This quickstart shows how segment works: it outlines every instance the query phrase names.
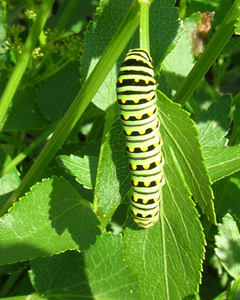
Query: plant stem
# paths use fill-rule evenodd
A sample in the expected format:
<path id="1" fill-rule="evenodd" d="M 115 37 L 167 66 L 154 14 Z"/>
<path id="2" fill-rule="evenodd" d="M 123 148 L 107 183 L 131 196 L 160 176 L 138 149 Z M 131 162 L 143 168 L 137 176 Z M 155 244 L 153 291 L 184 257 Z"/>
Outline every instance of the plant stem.
<path id="1" fill-rule="evenodd" d="M 179 9 L 180 19 L 183 20 L 185 18 L 187 5 L 187 0 L 180 0 L 179 5 Z"/>
<path id="2" fill-rule="evenodd" d="M 196 88 L 202 78 L 206 73 L 214 62 L 224 47 L 231 37 L 234 32 L 235 25 L 237 20 L 240 16 L 240 0 L 236 0 L 233 4 L 230 10 L 216 33 L 211 40 L 207 46 L 205 50 L 200 56 L 198 60 L 174 96 L 172 100 L 181 104 L 184 104 L 188 99 Z"/>
<path id="3" fill-rule="evenodd" d="M 52 136 L 22 181 L 20 185 L 10 197 L 0 212 L 0 216 L 4 214 L 15 200 L 16 200 L 26 192 L 38 179 L 59 148 L 76 124 L 86 109 L 95 94 L 107 75 L 122 52 L 139 25 L 139 16 L 138 18 L 139 6 L 136 0 L 130 8 L 128 12 L 107 48 L 105 50 L 96 66 L 88 78 L 83 85 L 82 88 L 78 94 L 70 107 L 62 119 L 58 124 L 57 127 Z"/>
<path id="4" fill-rule="evenodd" d="M 140 42 L 140 48 L 148 50 L 148 52 L 150 52 L 149 35 L 149 13 L 150 5 L 149 1 L 139 0 L 140 6 L 140 26 L 139 30 Z"/>
<path id="5" fill-rule="evenodd" d="M 52 7 L 54 0 L 43 0 L 40 10 L 34 23 L 30 31 L 23 49 L 21 56 L 20 56 L 16 65 L 14 68 L 10 78 L 0 100 L 0 125 L 2 124 L 5 118 L 6 113 L 20 82 L 23 75 L 25 71 L 33 50 L 35 47 L 38 40 L 40 34 L 45 24 Z"/>
<path id="6" fill-rule="evenodd" d="M 17 156 L 1 171 L 0 172 L 0 177 L 4 175 L 9 172 L 12 168 L 16 166 L 22 161 L 26 158 L 26 156 L 30 153 L 38 146 L 44 141 L 45 141 L 47 137 L 51 134 L 56 126 L 57 125 L 54 125 L 49 128 L 40 136 L 29 146 L 21 153 Z"/>

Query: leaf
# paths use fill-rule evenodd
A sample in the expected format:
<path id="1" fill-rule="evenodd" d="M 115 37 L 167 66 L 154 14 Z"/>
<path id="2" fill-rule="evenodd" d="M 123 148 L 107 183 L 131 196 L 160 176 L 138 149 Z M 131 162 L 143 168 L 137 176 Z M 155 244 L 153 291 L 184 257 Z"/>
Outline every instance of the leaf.
<path id="1" fill-rule="evenodd" d="M 90 246 L 96 239 L 96 235 L 100 233 L 98 226 L 98 220 L 86 201 L 82 200 L 78 193 L 71 187 L 71 185 L 62 178 L 53 177 L 35 185 L 30 192 L 12 207 L 6 215 L 1 218 L 0 229 L 0 264 L 7 264 L 32 259 L 41 256 L 46 256 L 72 249 L 81 250 Z"/>
<path id="2" fill-rule="evenodd" d="M 160 220 L 152 228 L 145 230 L 136 230 L 136 227 L 124 229 L 125 258 L 133 275 L 138 276 L 139 288 L 140 299 L 178 300 L 187 299 L 198 291 L 198 285 L 201 279 L 202 261 L 204 254 L 204 238 L 201 225 L 198 218 L 198 214 L 193 202 L 190 198 L 190 194 L 183 181 L 178 168 L 170 152 L 166 157 L 164 170 L 166 183 L 163 188 L 163 197 L 160 206 Z"/>
<path id="3" fill-rule="evenodd" d="M 123 198 L 125 198 L 131 187 L 130 180 L 130 174 L 127 154 L 126 150 L 124 146 L 126 142 L 121 123 L 119 118 L 111 126 L 110 132 L 108 133 L 104 144 L 103 145 L 99 165 L 98 167 L 99 169 L 98 175 L 96 183 L 95 196 L 99 206 L 104 214 L 109 213 L 113 209 L 115 209 Z"/>
<path id="4" fill-rule="evenodd" d="M 45 128 L 51 124 L 42 114 L 36 102 L 36 89 L 32 87 L 29 87 L 24 90 L 20 90 L 15 94 L 12 105 L 6 120 L 4 124 L 3 129 L 5 131 L 37 129 Z"/>
<path id="5" fill-rule="evenodd" d="M 192 68 L 194 64 L 194 58 L 191 47 L 191 35 L 193 30 L 196 26 L 197 22 L 199 22 L 201 15 L 198 13 L 193 15 L 188 19 L 183 22 L 183 30 L 178 32 L 178 42 L 176 46 L 172 52 L 167 56 L 162 65 L 163 72 L 167 79 L 167 83 L 176 91 L 184 79 L 188 74 Z"/>
<path id="6" fill-rule="evenodd" d="M 72 155 L 68 156 L 66 155 L 62 155 L 57 158 L 59 165 L 65 168 L 67 172 L 73 176 L 75 176 L 77 181 L 82 184 L 85 188 L 92 189 L 94 188 L 98 163 L 98 158 L 92 157 L 84 156 L 84 158 Z"/>
<path id="7" fill-rule="evenodd" d="M 226 214 L 223 219 L 223 223 L 219 225 L 218 230 L 218 234 L 219 235 L 215 236 L 217 249 L 215 248 L 216 255 L 218 256 L 223 266 L 230 275 L 234 278 L 238 277 L 240 274 L 240 239 L 238 227 L 230 214 Z"/>
<path id="8" fill-rule="evenodd" d="M 240 228 L 240 203 L 238 199 L 240 198 L 240 172 L 238 172 L 230 177 L 229 179 L 229 183 L 227 184 L 227 188 L 225 188 L 222 199 L 221 204 L 219 207 L 218 212 L 218 218 L 220 219 L 224 217 L 227 213 L 231 213 L 232 216 L 237 223 L 237 224 Z"/>
<path id="9" fill-rule="evenodd" d="M 66 67 L 53 76 L 49 78 L 40 85 L 37 96 L 38 97 L 37 102 L 40 108 L 42 113 L 46 118 L 52 122 L 56 122 L 60 120 L 67 110 L 71 104 L 73 100 L 79 91 L 80 87 L 79 78 L 80 78 L 79 71 L 79 63 L 71 63 Z"/>
<path id="10" fill-rule="evenodd" d="M 192 0 L 189 6 L 188 5 L 188 10 L 192 12 L 193 11 L 210 12 L 215 11 L 215 14 L 213 19 L 213 23 L 219 25 L 222 21 L 225 16 L 229 10 L 231 6 L 232 2 L 231 0 L 210 0 L 212 1 L 205 0 L 201 1 L 197 0 Z"/>
<path id="11" fill-rule="evenodd" d="M 227 94 L 222 96 L 216 101 L 211 104 L 207 111 L 202 111 L 195 120 L 196 124 L 199 134 L 199 138 L 202 146 L 212 147 L 210 146 L 223 146 L 227 143 L 227 139 L 223 137 L 225 137 L 229 129 L 230 123 L 231 121 L 229 117 L 231 102 L 232 104 L 232 99 L 231 95 Z"/>
<path id="12" fill-rule="evenodd" d="M 115 299 L 128 300 L 139 299 L 135 277 L 131 275 L 123 258 L 123 250 L 122 237 L 119 235 L 104 234 L 98 238 L 95 245 L 82 253 L 75 251 L 68 251 L 62 254 L 47 258 L 37 258 L 31 262 L 31 270 L 30 275 L 32 283 L 37 290 L 39 294 L 43 295 L 49 299 L 55 298 L 67 300 L 75 298 L 78 299 L 107 299 L 105 300 Z"/>
<path id="13" fill-rule="evenodd" d="M 74 33 L 78 33 L 82 30 L 86 28 L 84 28 L 85 24 L 86 26 L 87 18 L 93 14 L 95 9 L 97 5 L 97 1 L 93 0 L 82 0 L 78 2 L 78 1 L 74 4 L 68 1 L 64 2 L 62 2 L 57 11 L 57 14 L 52 14 L 50 19 L 48 23 L 48 28 L 55 28 L 59 29 L 59 24 L 62 25 L 64 18 L 64 20 L 66 24 L 64 24 L 64 31 L 63 35 L 66 36 L 72 35 Z M 69 8 L 71 8 L 70 13 L 70 14 L 66 15 L 66 10 L 67 10 L 69 14 Z"/>
<path id="14" fill-rule="evenodd" d="M 21 181 L 19 177 L 17 169 L 14 167 L 7 173 L 1 177 L 0 178 L 0 207 L 2 207 L 5 203 L 9 197 L 10 193 L 16 189 L 19 185 Z M 1 170 L 8 165 L 11 161 L 11 159 L 4 150 L 0 146 L 0 170 Z"/>
<path id="15" fill-rule="evenodd" d="M 132 4 L 132 0 L 121 0 L 109 1 L 105 0 L 100 2 L 100 6 L 94 16 L 93 22 L 89 24 L 87 33 L 85 35 L 85 41 L 81 64 L 81 72 L 84 82 L 97 63 L 103 52 L 116 32 L 128 10 Z M 177 33 L 179 25 L 179 17 L 177 8 L 174 5 L 174 0 L 155 0 L 151 6 L 150 11 L 150 38 L 151 52 L 156 70 L 158 70 L 160 64 L 164 58 L 174 46 L 176 42 L 175 37 Z M 116 65 L 108 75 L 96 94 L 95 95 L 92 101 L 96 106 L 105 111 L 116 101 L 116 89 L 111 87 L 116 86 L 117 76 L 117 69 Z M 131 41 L 129 48 L 139 47 L 139 37 L 137 33 Z M 118 62 L 122 62 L 123 58 L 122 56 Z"/>
<path id="16" fill-rule="evenodd" d="M 158 93 L 159 99 L 160 122 L 161 122 L 160 130 L 162 135 L 164 155 L 165 159 L 170 155 L 174 158 L 175 163 L 178 167 L 178 171 L 181 177 L 183 178 L 195 200 L 201 207 L 202 211 L 206 213 L 211 222 L 215 223 L 215 214 L 213 208 L 213 204 L 212 200 L 213 196 L 210 185 L 211 185 L 209 176 L 203 160 L 203 156 L 200 148 L 200 144 L 197 138 L 197 133 L 196 129 L 193 125 L 193 121 L 188 117 L 188 113 L 181 109 L 179 105 L 171 102 L 165 95 Z M 173 182 L 170 178 L 169 182 Z"/>
<path id="17" fill-rule="evenodd" d="M 206 165 L 212 182 L 214 182 L 231 174 L 240 170 L 240 145 L 235 145 L 237 146 L 225 147 L 204 147 L 203 149 L 205 160 Z"/>

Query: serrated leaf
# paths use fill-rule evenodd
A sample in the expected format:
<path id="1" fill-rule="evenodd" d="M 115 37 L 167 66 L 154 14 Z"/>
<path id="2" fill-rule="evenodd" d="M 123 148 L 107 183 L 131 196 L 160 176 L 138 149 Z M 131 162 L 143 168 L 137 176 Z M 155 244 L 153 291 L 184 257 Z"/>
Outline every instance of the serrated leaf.
<path id="1" fill-rule="evenodd" d="M 228 273 L 234 278 L 238 277 L 240 274 L 240 241 L 239 230 L 235 222 L 230 214 L 226 214 L 223 219 L 223 223 L 218 225 L 218 231 L 219 235 L 215 237 L 216 241 L 216 246 L 215 251 L 221 262 L 221 263 Z"/>
<path id="2" fill-rule="evenodd" d="M 126 140 L 123 132 L 122 125 L 119 119 L 113 123 L 103 146 L 100 159 L 98 177 L 97 177 L 95 193 L 96 199 L 98 201 L 98 205 L 101 209 L 104 214 L 108 213 L 112 209 L 117 207 L 121 200 L 121 199 L 125 198 L 131 187 L 130 180 L 130 174 L 129 170 L 127 153 L 125 147 Z"/>
<path id="3" fill-rule="evenodd" d="M 167 56 L 162 65 L 163 71 L 167 79 L 167 83 L 174 89 L 177 90 L 181 83 L 188 74 L 192 68 L 194 64 L 194 57 L 192 52 L 191 43 L 191 35 L 194 28 L 196 28 L 196 24 L 200 21 L 201 15 L 198 13 L 193 15 L 188 19 L 183 22 L 183 30 L 179 32 L 178 37 L 179 41 L 173 51 Z"/>
<path id="4" fill-rule="evenodd" d="M 223 200 L 222 198 L 221 204 L 218 210 L 218 218 L 221 219 L 228 213 L 232 214 L 231 215 L 237 223 L 237 224 L 240 228 L 240 203 L 238 199 L 240 198 L 240 172 L 238 172 L 230 177 L 229 182 L 227 185 L 227 187 L 224 191 Z"/>
<path id="5" fill-rule="evenodd" d="M 73 100 L 79 91 L 80 87 L 79 78 L 80 78 L 79 71 L 79 64 L 75 62 L 70 64 L 62 70 L 55 75 L 51 77 L 40 85 L 37 95 L 38 97 L 37 102 L 42 113 L 46 118 L 52 122 L 56 122 L 60 120 L 67 110 L 71 104 Z"/>
<path id="6" fill-rule="evenodd" d="M 77 181 L 82 184 L 85 188 L 92 189 L 94 188 L 98 163 L 98 158 L 94 157 L 83 156 L 85 157 L 83 158 L 78 156 L 72 155 L 68 156 L 66 155 L 62 155 L 57 158 L 59 165 L 65 168 L 67 172 L 73 176 L 75 176 Z"/>
<path id="7" fill-rule="evenodd" d="M 206 165 L 212 182 L 214 182 L 231 174 L 240 170 L 240 145 L 235 145 L 237 146 L 225 147 L 204 147 L 203 150 Z"/>
<path id="8" fill-rule="evenodd" d="M 75 251 L 68 251 L 62 254 L 47 258 L 40 258 L 36 259 L 31 262 L 31 271 L 30 276 L 33 284 L 39 293 L 48 298 L 58 298 L 66 300 L 75 298 L 82 299 L 129 300 L 139 299 L 137 292 L 137 287 L 135 279 L 130 273 L 123 259 L 123 251 L 122 236 L 106 234 L 99 237 L 95 245 L 83 253 L 79 253 Z"/>
<path id="9" fill-rule="evenodd" d="M 1 177 L 0 178 L 0 207 L 2 207 L 8 199 L 9 198 L 9 194 L 18 187 L 21 181 L 19 177 L 17 169 L 14 167 L 7 173 Z M 4 150 L 0 146 L 0 170 L 1 170 L 8 165 L 11 161 L 11 159 Z"/>
<path id="10" fill-rule="evenodd" d="M 228 140 L 225 137 L 229 129 L 230 123 L 231 121 L 229 117 L 231 102 L 232 104 L 232 99 L 231 95 L 227 94 L 222 96 L 216 101 L 211 104 L 207 111 L 202 111 L 195 120 L 196 124 L 199 134 L 199 138 L 202 146 L 212 147 L 210 146 L 224 146 Z"/>
<path id="11" fill-rule="evenodd" d="M 1 218 L 0 227 L 0 264 L 7 264 L 32 259 L 41 256 L 46 256 L 65 251 L 68 249 L 74 249 L 81 250 L 90 246 L 96 239 L 96 235 L 100 233 L 98 226 L 98 220 L 86 201 L 82 200 L 78 193 L 73 189 L 71 185 L 62 178 L 55 178 L 45 180 L 41 183 L 36 184 L 27 195 L 18 202 L 16 202 L 6 215 Z"/>
<path id="12" fill-rule="evenodd" d="M 82 67 L 81 70 L 83 81 L 88 77 L 97 63 L 104 50 L 117 30 L 128 10 L 132 4 L 132 0 L 123 0 L 108 1 L 106 0 L 101 2 L 96 14 L 95 14 L 93 22 L 89 24 L 87 34 L 86 32 L 82 59 L 81 63 Z M 174 0 L 155 0 L 151 6 L 150 11 L 150 37 L 151 53 L 156 69 L 158 70 L 160 64 L 169 51 L 173 48 L 176 42 L 175 37 L 177 33 L 179 25 L 179 17 L 177 9 L 174 5 Z M 108 75 L 96 94 L 95 95 L 92 101 L 96 106 L 105 111 L 116 101 L 116 89 L 111 88 L 116 85 L 117 77 L 117 70 L 116 65 Z M 130 48 L 139 47 L 139 37 L 137 33 L 130 43 Z M 120 58 L 121 63 L 123 58 Z"/>
<path id="13" fill-rule="evenodd" d="M 133 274 L 137 276 L 140 283 L 139 288 L 140 299 L 178 300 L 187 299 L 198 291 L 198 285 L 200 281 L 201 266 L 204 255 L 204 239 L 201 225 L 198 218 L 198 214 L 190 197 L 189 192 L 183 182 L 178 167 L 174 162 L 174 157 L 169 153 L 166 157 L 164 170 L 166 183 L 163 188 L 163 197 L 160 206 L 160 220 L 152 228 L 145 230 L 139 230 L 127 228 L 124 232 L 125 250 L 126 260 Z"/>
<path id="14" fill-rule="evenodd" d="M 210 185 L 211 185 L 209 176 L 203 160 L 202 152 L 200 148 L 200 144 L 197 138 L 197 132 L 192 120 L 189 117 L 187 112 L 181 109 L 179 105 L 170 101 L 165 95 L 158 93 L 159 99 L 159 103 L 160 119 L 161 123 L 160 130 L 162 134 L 164 155 L 166 159 L 170 152 L 178 168 L 179 172 L 184 180 L 195 200 L 200 206 L 203 212 L 205 212 L 210 220 L 215 224 L 215 214 L 213 208 L 213 204 L 212 200 L 213 196 Z"/>
<path id="15" fill-rule="evenodd" d="M 36 96 L 36 88 L 32 87 L 29 87 L 24 90 L 18 90 L 14 97 L 12 105 L 6 120 L 3 127 L 4 131 L 20 130 L 39 129 L 47 127 L 51 124 L 42 114 L 36 102 L 37 97 Z"/>

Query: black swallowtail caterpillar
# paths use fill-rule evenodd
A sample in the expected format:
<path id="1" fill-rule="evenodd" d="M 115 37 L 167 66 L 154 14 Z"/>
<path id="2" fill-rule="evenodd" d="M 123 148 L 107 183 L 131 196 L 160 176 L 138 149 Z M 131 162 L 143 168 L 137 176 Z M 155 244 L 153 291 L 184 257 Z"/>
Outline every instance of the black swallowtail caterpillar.
<path id="1" fill-rule="evenodd" d="M 121 119 L 126 137 L 126 145 L 131 173 L 132 193 L 131 209 L 134 221 L 139 226 L 145 228 L 151 227 L 157 222 L 159 215 L 159 202 L 162 196 L 162 187 L 164 183 L 163 170 L 164 161 L 161 153 L 162 141 L 159 130 L 160 122 L 158 118 L 157 105 L 156 84 L 151 58 L 147 50 L 139 49 L 132 49 L 127 54 L 120 68 L 117 85 L 117 94 L 121 112 Z"/>

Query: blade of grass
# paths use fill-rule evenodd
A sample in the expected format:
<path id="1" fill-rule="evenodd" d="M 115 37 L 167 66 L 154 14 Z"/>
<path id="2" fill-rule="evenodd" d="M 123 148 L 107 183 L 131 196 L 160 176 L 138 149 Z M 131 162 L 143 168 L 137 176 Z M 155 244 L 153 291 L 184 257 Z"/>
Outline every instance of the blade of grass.
<path id="1" fill-rule="evenodd" d="M 35 47 L 39 38 L 41 32 L 45 24 L 54 2 L 54 0 L 43 0 L 42 4 L 36 19 L 30 31 L 24 46 L 23 51 L 17 62 L 16 66 L 14 68 L 10 78 L 0 100 L 0 127 L 3 122 L 6 114 L 23 75 L 25 71 L 33 50 Z"/>
<path id="2" fill-rule="evenodd" d="M 234 32 L 235 25 L 237 20 L 240 16 L 240 0 L 236 0 L 233 4 L 227 15 L 217 31 L 207 46 L 204 52 L 200 56 L 196 63 L 186 78 L 177 91 L 172 100 L 177 103 L 184 104 L 188 99 L 196 88 L 202 78 L 206 73 L 214 62 L 224 47 L 231 37 Z"/>
<path id="3" fill-rule="evenodd" d="M 0 216 L 4 214 L 15 200 L 22 196 L 38 179 L 59 148 L 71 131 L 87 107 L 100 86 L 118 58 L 139 25 L 139 6 L 137 1 L 135 0 L 113 38 L 104 52 L 98 63 L 84 84 L 70 107 L 58 125 L 52 136 L 22 181 L 19 187 L 11 196 L 0 212 Z"/>

